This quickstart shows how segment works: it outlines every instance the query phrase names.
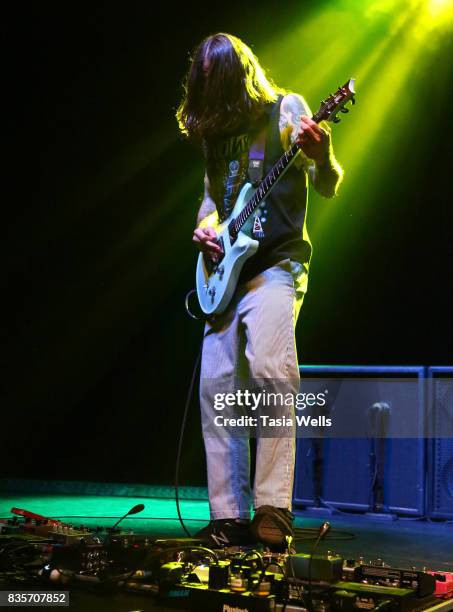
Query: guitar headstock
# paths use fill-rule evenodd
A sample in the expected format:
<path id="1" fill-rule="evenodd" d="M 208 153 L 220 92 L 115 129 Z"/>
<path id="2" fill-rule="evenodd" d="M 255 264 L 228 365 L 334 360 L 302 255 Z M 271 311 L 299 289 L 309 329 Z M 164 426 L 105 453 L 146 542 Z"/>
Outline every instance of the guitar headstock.
<path id="1" fill-rule="evenodd" d="M 341 87 L 339 87 L 335 93 L 330 95 L 327 99 L 321 101 L 321 106 L 312 119 L 318 123 L 323 120 L 337 123 L 341 120 L 337 115 L 339 112 L 348 113 L 349 109 L 344 107 L 349 100 L 353 105 L 355 102 L 355 91 L 354 89 L 355 79 L 351 78 Z"/>

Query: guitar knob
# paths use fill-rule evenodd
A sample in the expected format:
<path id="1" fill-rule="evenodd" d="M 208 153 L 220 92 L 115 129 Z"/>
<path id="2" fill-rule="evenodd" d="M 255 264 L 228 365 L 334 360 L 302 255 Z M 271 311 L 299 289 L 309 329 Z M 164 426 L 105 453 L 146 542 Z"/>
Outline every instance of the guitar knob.
<path id="1" fill-rule="evenodd" d="M 213 297 L 214 297 L 216 293 L 216 289 L 217 288 L 213 287 L 209 289 L 208 294 L 212 296 Z"/>
<path id="2" fill-rule="evenodd" d="M 224 267 L 222 264 L 217 270 L 217 271 L 219 275 L 223 275 L 224 273 Z"/>

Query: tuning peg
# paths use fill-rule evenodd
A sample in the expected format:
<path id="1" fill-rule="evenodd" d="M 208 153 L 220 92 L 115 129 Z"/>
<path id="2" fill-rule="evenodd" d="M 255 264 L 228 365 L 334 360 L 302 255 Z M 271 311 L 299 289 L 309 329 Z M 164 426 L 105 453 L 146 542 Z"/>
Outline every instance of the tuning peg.
<path id="1" fill-rule="evenodd" d="M 344 108 L 344 107 L 340 109 L 340 112 L 344 113 L 348 113 L 349 111 L 349 109 L 348 108 Z"/>
<path id="2" fill-rule="evenodd" d="M 322 99 L 320 103 L 321 105 L 325 104 L 325 101 L 323 100 Z"/>
<path id="3" fill-rule="evenodd" d="M 356 104 L 355 103 L 355 97 L 352 97 L 351 100 L 352 105 Z"/>
<path id="4" fill-rule="evenodd" d="M 342 120 L 338 117 L 334 117 L 336 118 L 333 118 L 333 122 L 336 123 L 340 122 Z"/>

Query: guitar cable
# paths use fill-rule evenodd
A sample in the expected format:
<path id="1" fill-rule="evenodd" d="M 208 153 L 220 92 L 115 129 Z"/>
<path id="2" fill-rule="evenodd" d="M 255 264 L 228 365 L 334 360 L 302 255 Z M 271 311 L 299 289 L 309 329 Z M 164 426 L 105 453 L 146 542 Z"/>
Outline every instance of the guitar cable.
<path id="1" fill-rule="evenodd" d="M 200 321 L 201 320 L 205 321 L 209 318 L 201 312 L 200 316 L 198 316 L 191 311 L 189 303 L 190 298 L 192 295 L 197 293 L 197 289 L 192 289 L 186 294 L 185 301 L 185 308 L 187 313 L 192 319 Z"/>
<path id="2" fill-rule="evenodd" d="M 202 342 L 195 362 L 188 392 L 182 418 L 178 443 L 176 460 L 175 465 L 175 473 L 174 484 L 176 508 L 179 521 L 184 531 L 190 539 L 192 536 L 187 528 L 181 515 L 179 497 L 179 480 L 180 466 L 184 436 L 189 408 L 191 399 L 192 398 L 195 381 L 196 376 L 201 359 L 203 345 Z"/>
<path id="3" fill-rule="evenodd" d="M 183 443 L 190 403 L 192 398 L 196 375 L 201 361 L 203 342 L 201 342 L 200 348 L 195 362 L 189 387 L 184 408 L 180 429 L 175 466 L 174 486 L 176 507 L 178 518 L 183 530 L 190 539 L 192 536 L 185 524 L 181 514 L 179 492 L 179 477 Z M 190 297 L 196 292 L 196 289 L 192 289 L 186 294 L 185 301 L 185 310 L 190 317 L 195 320 L 206 320 L 207 316 L 203 318 L 194 314 L 191 310 L 189 304 Z"/>

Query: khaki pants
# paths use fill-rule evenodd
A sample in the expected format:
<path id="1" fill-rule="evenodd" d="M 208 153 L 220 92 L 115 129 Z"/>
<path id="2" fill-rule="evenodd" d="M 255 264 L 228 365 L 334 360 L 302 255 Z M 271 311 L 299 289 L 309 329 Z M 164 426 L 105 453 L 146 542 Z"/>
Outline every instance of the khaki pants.
<path id="1" fill-rule="evenodd" d="M 233 388 L 238 375 L 260 380 L 288 380 L 293 393 L 298 393 L 300 381 L 295 340 L 295 326 L 307 287 L 308 275 L 307 269 L 297 262 L 287 259 L 266 270 L 251 280 L 239 286 L 231 303 L 225 312 L 206 324 L 203 343 L 200 388 L 200 400 L 208 476 L 208 485 L 211 519 L 232 518 L 249 518 L 252 495 L 250 484 L 250 454 L 248 437 L 225 434 L 225 430 L 211 427 L 216 381 L 222 381 L 222 389 L 229 380 Z M 265 505 L 291 509 L 295 454 L 295 427 L 283 436 L 263 437 L 258 434 L 253 502 L 255 508 Z M 294 406 L 289 406 L 287 414 L 294 415 Z"/>

